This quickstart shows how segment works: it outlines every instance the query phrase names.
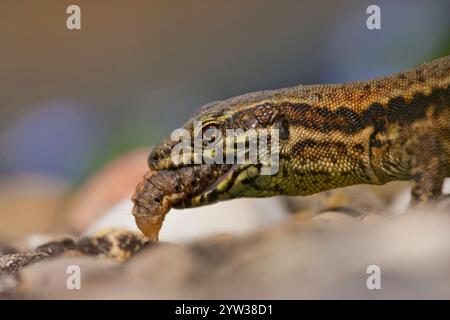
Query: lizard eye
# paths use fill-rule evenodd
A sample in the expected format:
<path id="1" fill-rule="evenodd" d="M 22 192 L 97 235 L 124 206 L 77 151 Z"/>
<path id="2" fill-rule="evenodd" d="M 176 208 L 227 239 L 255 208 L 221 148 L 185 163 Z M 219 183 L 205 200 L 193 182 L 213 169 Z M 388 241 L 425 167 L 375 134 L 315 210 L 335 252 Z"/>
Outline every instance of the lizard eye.
<path id="1" fill-rule="evenodd" d="M 204 136 L 203 141 L 203 146 L 205 147 L 215 142 L 216 138 L 215 136 Z"/>
<path id="2" fill-rule="evenodd" d="M 218 134 L 219 134 L 218 129 L 213 125 L 208 125 L 203 128 L 203 141 L 202 143 L 204 147 L 208 146 L 210 144 L 215 142 Z"/>
<path id="3" fill-rule="evenodd" d="M 203 135 L 208 134 L 208 131 L 211 131 L 216 130 L 216 126 L 213 124 L 209 124 L 205 125 L 202 129 L 202 131 Z"/>
<path id="4" fill-rule="evenodd" d="M 289 129 L 289 123 L 287 120 L 283 118 L 284 119 L 279 119 L 275 121 L 274 127 L 279 130 L 279 138 L 282 140 L 286 140 L 288 139 L 290 134 Z"/>

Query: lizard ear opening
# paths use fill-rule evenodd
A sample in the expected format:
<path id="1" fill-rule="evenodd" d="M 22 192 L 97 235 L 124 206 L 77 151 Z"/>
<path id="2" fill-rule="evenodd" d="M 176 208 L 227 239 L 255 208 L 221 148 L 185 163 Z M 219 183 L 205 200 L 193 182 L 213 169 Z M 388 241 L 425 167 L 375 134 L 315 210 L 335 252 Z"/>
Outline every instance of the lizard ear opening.
<path id="1" fill-rule="evenodd" d="M 247 113 L 245 113 L 239 118 L 239 122 L 242 128 L 245 129 L 254 129 L 258 127 L 260 123 L 259 122 L 258 118 L 251 114 Z"/>
<path id="2" fill-rule="evenodd" d="M 274 128 L 278 130 L 280 140 L 286 140 L 288 139 L 290 134 L 289 129 L 289 123 L 287 119 L 283 118 L 278 118 L 276 121 L 275 119 Z"/>

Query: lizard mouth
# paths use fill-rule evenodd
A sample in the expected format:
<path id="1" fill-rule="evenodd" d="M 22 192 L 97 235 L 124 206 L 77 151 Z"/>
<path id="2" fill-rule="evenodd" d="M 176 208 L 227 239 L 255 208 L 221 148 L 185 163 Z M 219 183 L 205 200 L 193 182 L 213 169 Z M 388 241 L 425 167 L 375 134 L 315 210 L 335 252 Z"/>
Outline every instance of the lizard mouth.
<path id="1" fill-rule="evenodd" d="M 213 181 L 209 180 L 209 184 L 208 184 L 202 189 L 188 197 L 177 203 L 172 207 L 176 208 L 184 208 L 195 207 L 215 203 L 215 202 L 230 199 L 234 197 L 229 192 L 239 174 L 243 172 L 243 167 L 235 164 L 236 165 L 228 165 L 226 169 L 222 170 L 220 175 Z"/>
<path id="2" fill-rule="evenodd" d="M 157 239 L 158 233 L 167 212 L 172 208 L 188 208 L 212 204 L 219 201 L 249 196 L 261 196 L 261 188 L 255 181 L 261 182 L 260 175 L 261 164 L 242 163 L 228 164 L 221 164 L 214 161 L 210 163 L 203 158 L 203 163 L 195 164 L 196 157 L 191 153 L 187 156 L 191 159 L 190 163 L 176 161 L 169 155 L 172 146 L 166 143 L 157 147 L 150 153 L 148 161 L 150 169 L 138 185 L 132 199 L 134 203 L 133 213 L 139 228 L 150 238 Z"/>
<path id="3" fill-rule="evenodd" d="M 191 165 L 168 170 L 150 170 L 145 174 L 144 178 L 137 186 L 132 198 L 134 204 L 133 211 L 138 227 L 141 231 L 152 239 L 157 239 L 159 230 L 166 214 L 172 207 L 179 208 L 184 208 L 204 205 L 228 198 L 227 193 L 223 193 L 233 177 L 239 171 L 237 166 L 233 165 L 205 164 Z M 218 197 L 222 192 L 225 196 Z"/>

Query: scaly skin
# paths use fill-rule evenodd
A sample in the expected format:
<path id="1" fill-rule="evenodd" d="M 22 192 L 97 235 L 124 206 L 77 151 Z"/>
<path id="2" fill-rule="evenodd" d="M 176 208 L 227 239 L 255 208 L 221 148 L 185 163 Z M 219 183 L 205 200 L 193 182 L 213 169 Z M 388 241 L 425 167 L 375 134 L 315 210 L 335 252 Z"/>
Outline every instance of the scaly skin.
<path id="1" fill-rule="evenodd" d="M 375 80 L 344 84 L 302 86 L 247 94 L 234 98 L 209 104 L 200 109 L 184 127 L 193 133 L 193 120 L 202 121 L 205 129 L 213 127 L 220 129 L 280 128 L 280 169 L 276 175 L 260 175 L 260 165 L 235 165 L 215 179 L 211 180 L 210 185 L 177 205 L 179 207 L 199 206 L 223 200 L 241 197 L 266 197 L 278 195 L 308 195 L 331 189 L 358 184 L 383 184 L 397 180 L 413 180 L 413 200 L 422 204 L 440 196 L 444 178 L 450 176 L 450 55 L 419 66 L 411 70 Z M 172 170 L 194 165 L 175 165 L 169 156 L 173 146 L 178 143 L 167 138 L 149 155 L 149 165 L 152 170 Z"/>

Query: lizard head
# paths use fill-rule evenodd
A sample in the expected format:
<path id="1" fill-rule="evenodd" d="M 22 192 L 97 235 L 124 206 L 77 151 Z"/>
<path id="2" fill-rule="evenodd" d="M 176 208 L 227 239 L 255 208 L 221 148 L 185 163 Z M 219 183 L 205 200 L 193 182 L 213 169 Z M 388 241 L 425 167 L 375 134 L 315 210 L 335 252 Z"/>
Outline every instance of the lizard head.
<path id="1" fill-rule="evenodd" d="M 249 94 L 224 101 L 217 101 L 206 105 L 199 109 L 183 127 L 176 130 L 153 149 L 148 158 L 148 165 L 153 170 L 177 170 L 187 167 L 193 167 L 207 164 L 212 168 L 213 175 L 198 178 L 206 187 L 174 207 L 188 207 L 204 205 L 219 201 L 241 197 L 265 197 L 286 193 L 282 188 L 283 184 L 275 181 L 282 178 L 287 173 L 282 163 L 287 156 L 290 136 L 289 119 L 281 112 L 282 108 L 277 107 L 273 93 L 268 91 L 255 94 Z M 209 180 L 205 185 L 204 180 Z"/>

